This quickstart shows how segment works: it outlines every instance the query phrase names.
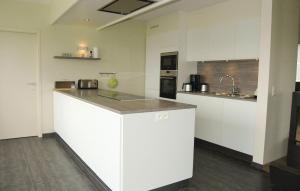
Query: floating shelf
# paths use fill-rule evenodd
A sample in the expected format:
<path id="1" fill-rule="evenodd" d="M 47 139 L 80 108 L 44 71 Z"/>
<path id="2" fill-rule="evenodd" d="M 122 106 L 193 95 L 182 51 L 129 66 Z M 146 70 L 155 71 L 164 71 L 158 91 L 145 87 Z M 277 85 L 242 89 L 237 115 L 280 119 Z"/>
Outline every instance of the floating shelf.
<path id="1" fill-rule="evenodd" d="M 59 56 L 54 56 L 55 59 L 68 59 L 83 60 L 101 60 L 101 58 L 97 58 L 83 57 L 73 57 Z"/>

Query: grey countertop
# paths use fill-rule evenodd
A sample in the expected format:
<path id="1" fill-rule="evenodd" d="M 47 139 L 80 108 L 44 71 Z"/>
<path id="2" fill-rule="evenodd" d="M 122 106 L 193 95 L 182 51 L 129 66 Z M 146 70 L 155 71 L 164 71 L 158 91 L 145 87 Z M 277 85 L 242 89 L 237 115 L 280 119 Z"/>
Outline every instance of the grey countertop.
<path id="1" fill-rule="evenodd" d="M 145 99 L 127 100 L 121 101 L 97 95 L 102 91 L 108 92 L 105 90 L 82 90 L 76 89 L 64 90 L 60 90 L 56 89 L 55 91 L 78 99 L 83 101 L 117 113 L 122 114 L 140 113 L 147 112 L 163 111 L 170 110 L 175 110 L 195 108 L 197 107 L 194 105 L 185 104 L 176 102 L 158 99 Z M 138 97 L 133 95 L 132 95 L 134 97 Z"/>
<path id="2" fill-rule="evenodd" d="M 249 101 L 256 102 L 257 100 L 258 99 L 254 97 L 238 96 L 230 96 L 224 95 L 220 94 L 222 95 L 218 95 L 215 93 L 209 93 L 193 92 L 189 92 L 179 91 L 178 93 L 193 95 L 204 96 L 215 97 L 220 98 L 231 99 L 245 101 Z"/>

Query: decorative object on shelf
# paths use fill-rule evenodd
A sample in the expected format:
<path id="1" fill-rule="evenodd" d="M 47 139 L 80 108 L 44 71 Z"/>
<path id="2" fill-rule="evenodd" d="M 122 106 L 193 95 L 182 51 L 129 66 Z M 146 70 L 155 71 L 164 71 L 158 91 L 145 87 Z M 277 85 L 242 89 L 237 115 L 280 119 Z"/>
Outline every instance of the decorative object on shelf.
<path id="1" fill-rule="evenodd" d="M 62 57 L 72 57 L 72 53 L 62 53 Z"/>
<path id="2" fill-rule="evenodd" d="M 80 57 L 87 57 L 87 53 L 89 49 L 88 48 L 86 44 L 82 43 L 80 45 L 79 43 L 78 49 L 78 53 Z"/>
<path id="3" fill-rule="evenodd" d="M 100 58 L 96 58 L 84 57 L 75 57 L 71 56 L 73 57 L 67 56 L 54 56 L 55 59 L 67 59 L 82 60 L 102 60 Z"/>
<path id="4" fill-rule="evenodd" d="M 93 54 L 93 58 L 97 58 L 98 56 L 98 48 L 97 47 L 93 47 L 92 50 Z"/>

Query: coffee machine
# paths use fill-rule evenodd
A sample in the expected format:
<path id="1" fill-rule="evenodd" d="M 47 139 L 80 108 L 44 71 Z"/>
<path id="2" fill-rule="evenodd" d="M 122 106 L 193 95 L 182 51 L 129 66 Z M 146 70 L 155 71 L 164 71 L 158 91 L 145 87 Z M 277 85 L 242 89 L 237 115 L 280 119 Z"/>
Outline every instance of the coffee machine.
<path id="1" fill-rule="evenodd" d="M 194 75 L 190 75 L 190 82 L 192 85 L 192 91 L 197 92 L 197 91 L 201 91 L 201 88 L 200 75 L 196 74 L 192 74 Z"/>

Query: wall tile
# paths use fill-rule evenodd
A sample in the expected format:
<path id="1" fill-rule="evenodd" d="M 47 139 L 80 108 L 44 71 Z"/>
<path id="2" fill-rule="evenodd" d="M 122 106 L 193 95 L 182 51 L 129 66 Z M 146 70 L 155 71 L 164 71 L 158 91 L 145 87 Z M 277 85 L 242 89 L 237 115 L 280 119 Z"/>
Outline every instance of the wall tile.
<path id="1" fill-rule="evenodd" d="M 227 74 L 232 75 L 235 79 L 235 83 L 240 89 L 240 94 L 254 94 L 254 92 L 257 88 L 258 76 L 258 61 L 254 61 L 231 61 L 227 62 L 223 61 L 207 62 L 199 62 L 197 68 L 198 72 L 201 76 L 201 83 L 209 83 L 210 92 L 229 92 L 232 85 L 232 81 L 228 78 L 224 78 L 221 85 L 219 81 L 220 77 Z"/>

